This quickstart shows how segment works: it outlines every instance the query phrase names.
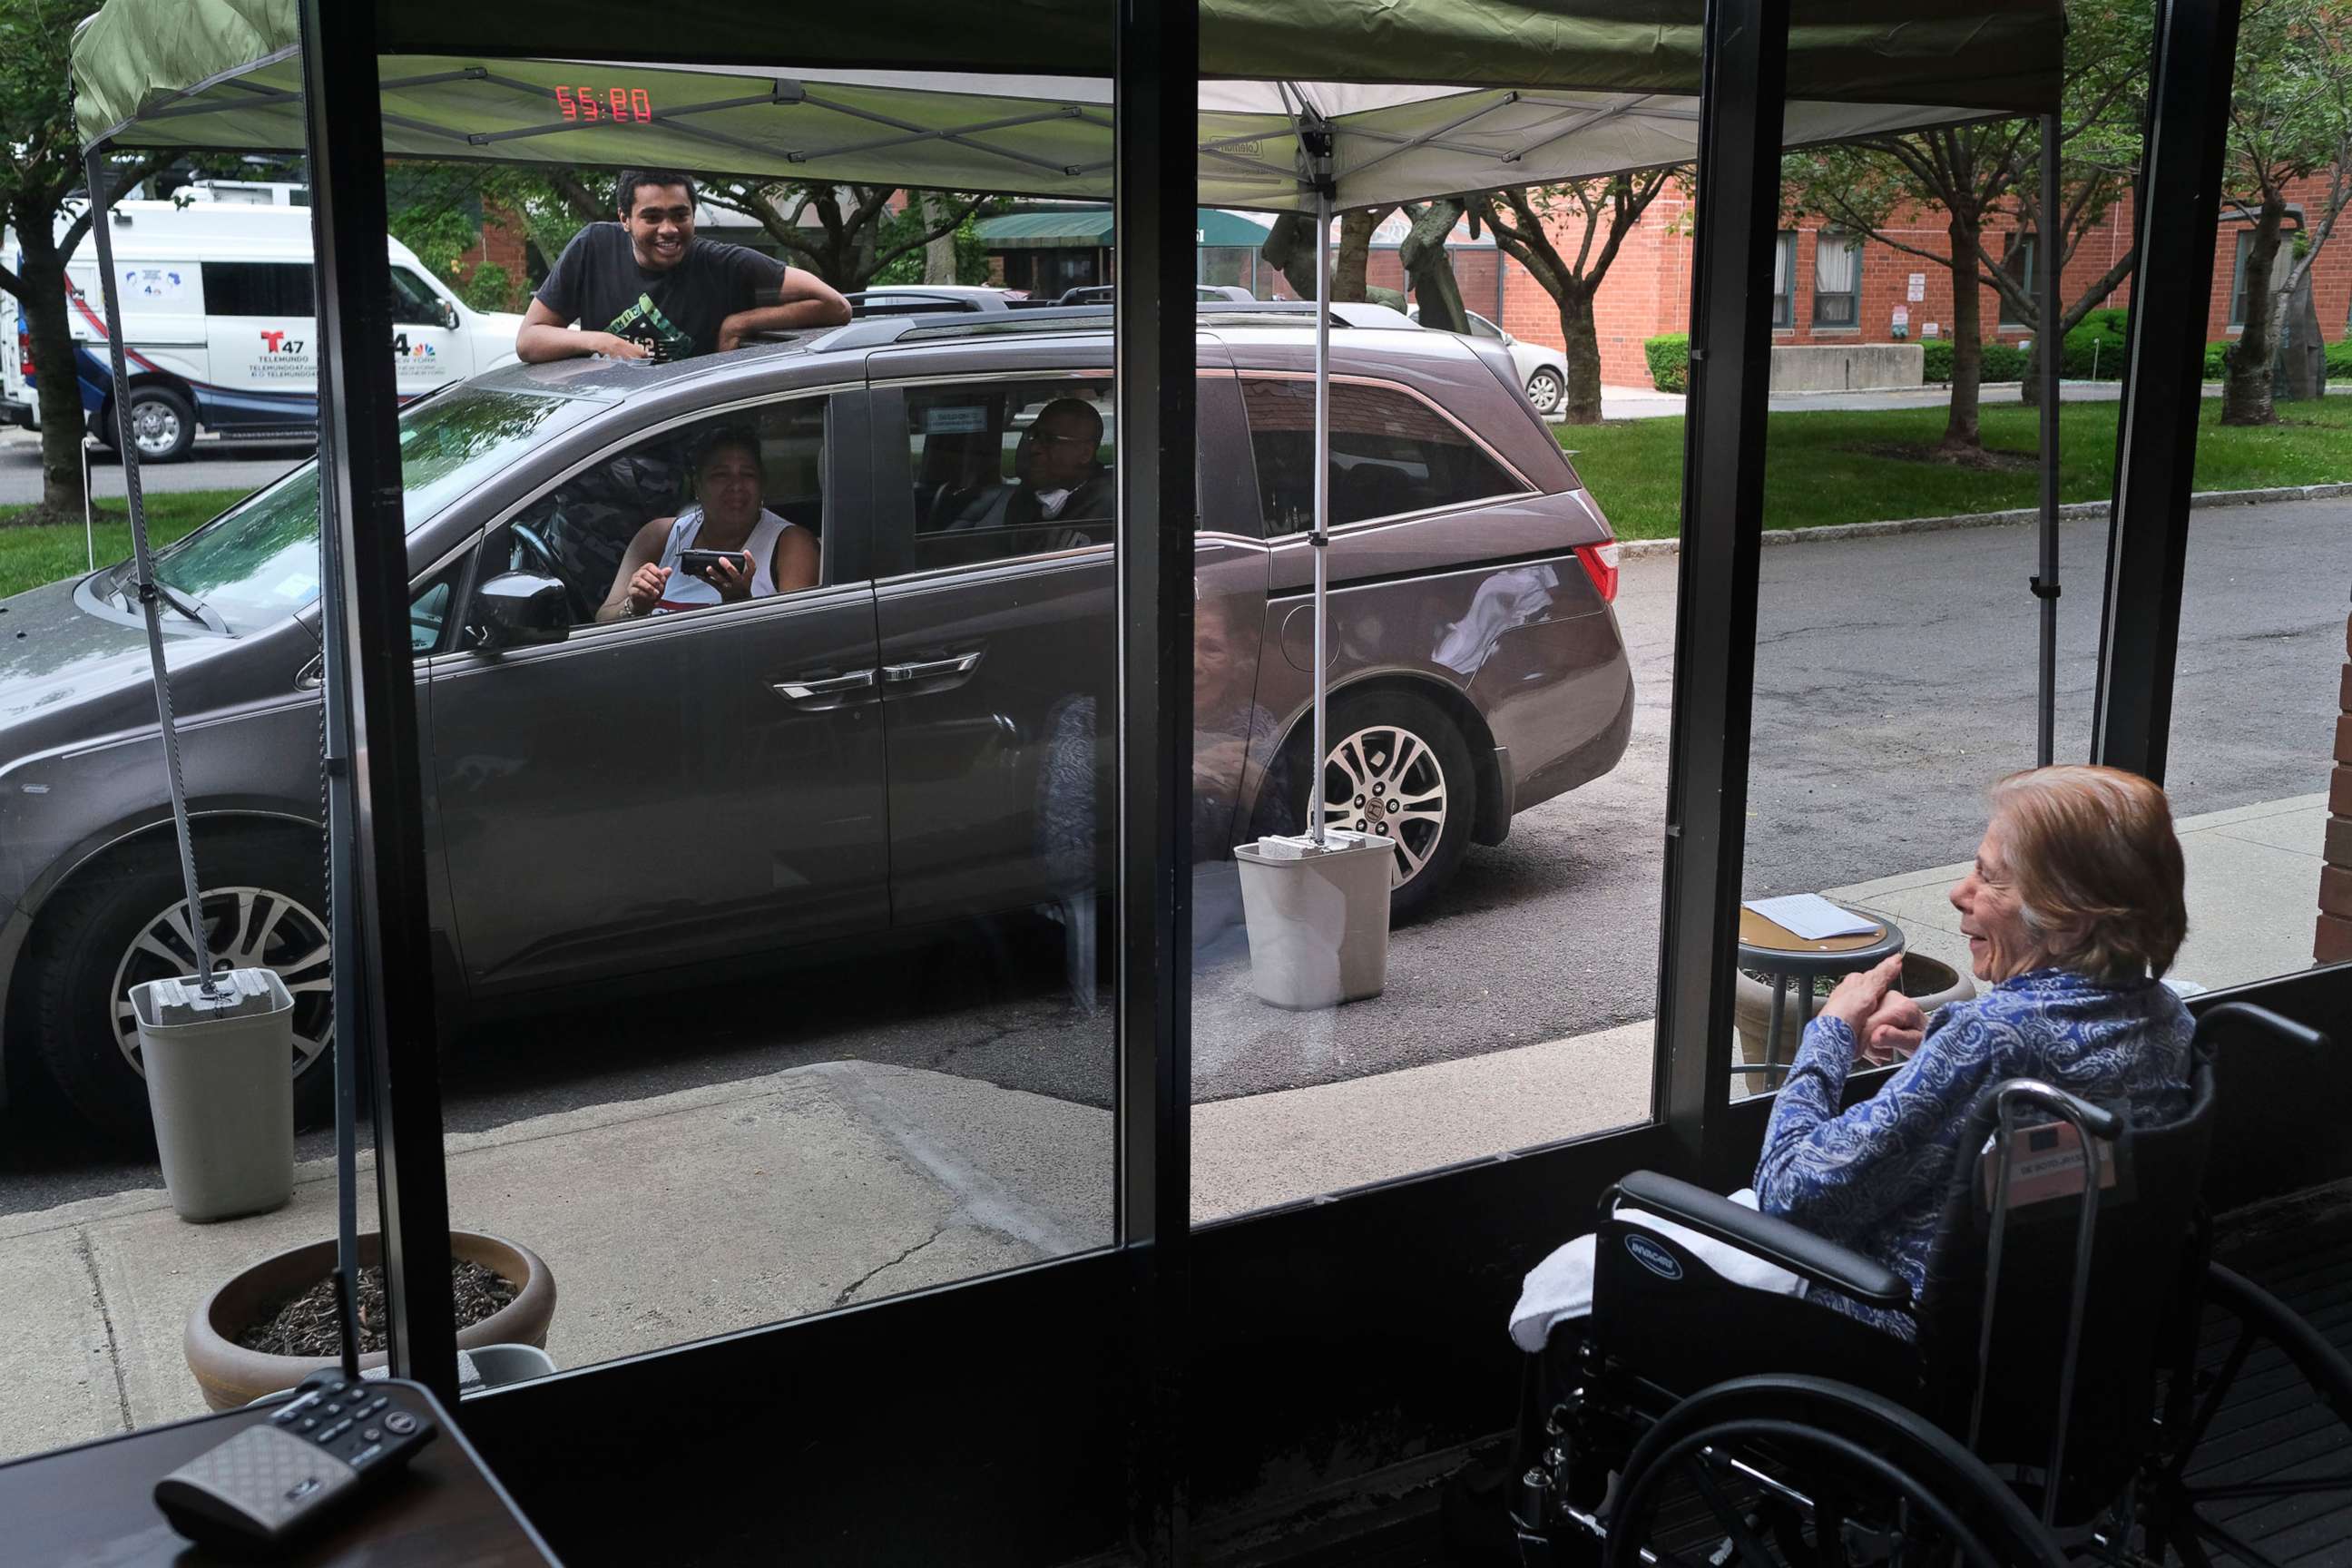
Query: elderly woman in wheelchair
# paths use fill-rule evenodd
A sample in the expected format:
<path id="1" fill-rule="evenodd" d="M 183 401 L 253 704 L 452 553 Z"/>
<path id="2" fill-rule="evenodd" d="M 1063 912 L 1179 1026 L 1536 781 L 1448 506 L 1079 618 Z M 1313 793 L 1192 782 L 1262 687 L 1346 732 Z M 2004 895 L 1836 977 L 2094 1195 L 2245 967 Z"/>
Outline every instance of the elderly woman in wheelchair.
<path id="1" fill-rule="evenodd" d="M 1894 1563 L 2209 1562 L 2186 1461 L 2210 1415 L 2193 1363 L 2199 1308 L 2210 1300 L 2197 1199 L 2211 1124 L 2212 1076 L 2181 1000 L 2159 982 L 2186 931 L 2182 859 L 2163 792 L 2143 779 L 2102 768 L 2058 766 L 2002 780 L 1974 868 L 1951 892 L 1984 994 L 1928 1018 L 1892 989 L 1894 965 L 1843 981 L 1811 1024 L 1772 1114 L 1751 1192 L 1727 1199 L 1650 1172 L 1630 1174 L 1602 1199 L 1598 1230 L 1559 1249 L 1530 1273 L 1510 1328 L 1527 1359 L 1510 1513 L 1523 1561 L 1768 1564 Z M 2323 1398 L 2352 1394 L 2352 1367 L 2308 1352 L 2296 1363 Z M 2238 1315 L 2284 1341 L 2296 1325 L 2275 1301 L 2231 1299 Z M 1906 1058 L 1872 1097 L 1843 1105 L 1852 1069 Z"/>

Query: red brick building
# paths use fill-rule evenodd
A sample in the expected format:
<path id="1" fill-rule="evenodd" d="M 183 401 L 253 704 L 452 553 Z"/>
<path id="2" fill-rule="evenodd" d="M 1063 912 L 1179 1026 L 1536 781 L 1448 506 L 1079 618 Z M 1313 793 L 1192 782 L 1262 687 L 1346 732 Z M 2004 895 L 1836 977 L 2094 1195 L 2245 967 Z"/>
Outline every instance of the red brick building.
<path id="1" fill-rule="evenodd" d="M 1778 343 L 1916 341 L 1950 337 L 1954 279 L 1948 267 L 1872 238 L 1856 244 L 1811 222 L 1782 231 L 1774 342 Z M 1595 303 L 1604 382 L 1613 385 L 1647 385 L 1644 339 L 1687 329 L 1692 246 L 1688 201 L 1670 192 L 1657 198 L 1621 249 Z M 2251 234 L 2251 219 L 2226 213 L 2217 244 L 2207 339 L 2232 339 L 2239 330 L 2244 248 Z M 1532 277 L 1505 258 L 1501 324 L 1517 338 L 1558 346 L 1562 342 L 1556 307 Z M 2352 312 L 2352 235 L 2338 235 L 2312 269 L 2315 303 L 2324 334 L 2330 342 L 2345 337 Z M 2069 303 L 2128 248 L 2133 212 L 2126 199 L 2077 248 L 2062 282 Z M 1914 223 L 1889 231 L 1889 237 L 1939 257 L 1948 255 L 1948 236 L 1938 214 L 1922 213 Z M 2000 321 L 2006 311 L 1998 290 L 1979 287 L 1980 335 L 2014 342 L 2031 336 L 2023 327 Z M 2325 176 L 2304 182 L 2289 192 L 2292 209 L 2315 211 L 2325 194 Z M 1475 291 L 1465 274 L 1463 292 L 1471 309 L 1487 312 L 1495 286 Z M 2005 229 L 1988 234 L 1986 244 L 1995 257 L 2006 257 L 2014 236 Z M 2119 308 L 2129 304 L 2128 280 L 2105 303 Z M 1376 252 L 1372 280 L 1395 286 L 1400 277 L 1383 277 Z M 1573 233 L 1558 241 L 1565 253 L 1573 254 Z"/>

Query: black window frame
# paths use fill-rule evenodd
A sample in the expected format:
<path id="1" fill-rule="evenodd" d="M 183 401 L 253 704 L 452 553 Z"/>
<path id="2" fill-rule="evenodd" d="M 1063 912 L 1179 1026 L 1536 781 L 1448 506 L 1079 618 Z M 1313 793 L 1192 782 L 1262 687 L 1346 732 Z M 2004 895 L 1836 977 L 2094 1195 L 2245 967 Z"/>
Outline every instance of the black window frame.
<path id="1" fill-rule="evenodd" d="M 1858 331 L 1861 325 L 1859 307 L 1863 286 L 1865 247 L 1864 236 L 1842 230 L 1825 229 L 1816 233 L 1812 288 L 1811 325 L 1813 330 Z M 1853 257 L 1852 286 L 1847 291 L 1823 292 L 1820 287 L 1819 258 L 1821 247 L 1834 244 L 1848 247 Z M 1845 316 L 1841 320 L 1824 311 L 1824 302 L 1842 301 Z"/>
<path id="2" fill-rule="evenodd" d="M 2039 276 L 2036 254 L 2039 239 L 2038 233 L 2032 229 L 2009 230 L 2000 268 L 2005 276 L 2014 279 L 2022 289 L 2031 294 L 2036 288 Z M 2006 291 L 1997 291 L 1997 327 L 2022 329 L 2028 324 L 2018 316 L 2016 303 Z"/>
<path id="3" fill-rule="evenodd" d="M 1796 229 L 1781 229 L 1776 235 L 1776 268 L 1780 275 L 1780 286 L 1772 297 L 1770 326 L 1776 330 L 1792 330 L 1794 326 L 1794 304 L 1797 270 L 1798 236 Z"/>

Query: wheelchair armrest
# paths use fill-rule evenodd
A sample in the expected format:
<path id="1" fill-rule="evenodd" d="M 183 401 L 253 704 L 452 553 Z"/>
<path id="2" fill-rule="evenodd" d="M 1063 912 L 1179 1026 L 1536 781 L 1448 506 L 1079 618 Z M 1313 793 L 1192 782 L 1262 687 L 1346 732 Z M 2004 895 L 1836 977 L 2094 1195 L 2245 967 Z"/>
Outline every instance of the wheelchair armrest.
<path id="1" fill-rule="evenodd" d="M 1905 1279 L 1874 1259 L 1823 1239 L 1790 1223 L 1750 1209 L 1691 1184 L 1647 1170 L 1627 1174 L 1612 1193 L 1651 1213 L 1772 1263 L 1811 1281 L 1832 1287 L 1858 1301 L 1880 1308 L 1903 1309 L 1909 1307 L 1910 1290 Z M 1614 1207 L 1612 1199 L 1603 1199 L 1603 1214 Z"/>

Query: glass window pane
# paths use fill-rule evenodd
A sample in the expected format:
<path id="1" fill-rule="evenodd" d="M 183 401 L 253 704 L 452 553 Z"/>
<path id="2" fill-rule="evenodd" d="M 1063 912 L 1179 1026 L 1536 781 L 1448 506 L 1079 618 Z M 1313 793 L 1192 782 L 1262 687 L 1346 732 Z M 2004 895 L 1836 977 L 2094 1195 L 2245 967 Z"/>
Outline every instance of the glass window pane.
<path id="1" fill-rule="evenodd" d="M 1344 381 L 1331 388 L 1332 526 L 1462 504 L 1525 489 L 1474 435 L 1427 402 L 1402 389 Z M 1265 517 L 1293 521 L 1282 531 L 1306 527 L 1312 514 L 1314 386 L 1311 379 L 1244 376 L 1243 384 Z"/>

